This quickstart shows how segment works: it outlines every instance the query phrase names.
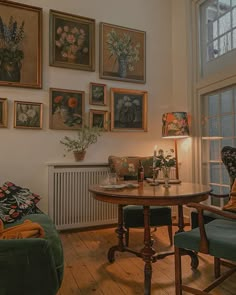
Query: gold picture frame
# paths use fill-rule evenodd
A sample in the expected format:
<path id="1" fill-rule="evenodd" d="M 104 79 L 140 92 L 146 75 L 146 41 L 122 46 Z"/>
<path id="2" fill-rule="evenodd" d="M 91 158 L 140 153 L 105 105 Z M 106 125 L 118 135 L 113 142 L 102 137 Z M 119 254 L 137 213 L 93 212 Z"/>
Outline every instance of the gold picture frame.
<path id="1" fill-rule="evenodd" d="M 0 128 L 5 128 L 7 127 L 8 113 L 7 114 L 8 110 L 8 105 L 7 98 L 0 98 Z"/>
<path id="2" fill-rule="evenodd" d="M 111 88 L 111 131 L 142 131 L 147 132 L 147 103 L 148 95 L 147 91 L 135 90 L 126 89 L 118 88 Z"/>
<path id="3" fill-rule="evenodd" d="M 108 131 L 108 111 L 98 110 L 90 109 L 89 113 L 90 127 L 94 127 L 96 126 L 101 128 L 105 131 Z"/>
<path id="4" fill-rule="evenodd" d="M 34 88 L 42 88 L 42 8 L 37 7 L 4 0 L 0 0 L 0 31 L 3 32 L 0 37 L 0 85 L 5 86 L 10 86 Z"/>
<path id="5" fill-rule="evenodd" d="M 134 29 L 128 28 L 106 23 L 100 23 L 100 78 L 104 79 L 117 80 L 128 82 L 142 83 L 146 83 L 146 32 Z"/>
<path id="6" fill-rule="evenodd" d="M 96 83 L 90 82 L 89 89 L 89 102 L 91 105 L 95 105 L 106 106 L 107 104 L 107 88 L 106 84 Z"/>
<path id="7" fill-rule="evenodd" d="M 95 71 L 95 19 L 89 18 L 67 13 L 54 10 L 50 10 L 49 14 L 50 16 L 50 43 L 50 58 L 49 56 L 51 66 L 67 68 L 90 71 Z M 65 40 L 70 40 L 66 42 Z"/>
<path id="8" fill-rule="evenodd" d="M 14 101 L 14 128 L 33 129 L 42 129 L 42 123 L 43 109 L 43 105 L 42 103 L 23 101 Z"/>
<path id="9" fill-rule="evenodd" d="M 49 88 L 50 93 L 49 114 L 49 126 L 51 129 L 64 130 L 77 130 L 81 128 L 84 123 L 85 105 L 85 92 L 81 91 L 65 89 L 53 88 Z"/>

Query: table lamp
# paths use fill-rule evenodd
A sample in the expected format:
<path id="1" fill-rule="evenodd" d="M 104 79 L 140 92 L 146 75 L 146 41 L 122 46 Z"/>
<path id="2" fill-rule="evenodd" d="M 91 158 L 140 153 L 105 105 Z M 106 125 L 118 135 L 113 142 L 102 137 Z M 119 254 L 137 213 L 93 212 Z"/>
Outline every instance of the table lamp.
<path id="1" fill-rule="evenodd" d="M 178 162 L 177 143 L 177 139 L 189 137 L 189 130 L 188 117 L 186 112 L 171 112 L 167 113 L 164 113 L 162 117 L 162 136 L 163 138 L 167 138 L 174 139 L 175 144 L 175 148 L 176 168 L 176 178 L 179 179 L 178 166 Z"/>

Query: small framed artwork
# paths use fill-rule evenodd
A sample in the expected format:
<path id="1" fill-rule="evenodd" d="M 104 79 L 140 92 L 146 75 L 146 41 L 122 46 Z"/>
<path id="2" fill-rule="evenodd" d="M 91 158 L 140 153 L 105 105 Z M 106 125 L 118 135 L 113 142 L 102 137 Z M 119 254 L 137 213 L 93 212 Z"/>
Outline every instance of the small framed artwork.
<path id="1" fill-rule="evenodd" d="M 14 101 L 14 128 L 36 129 L 42 129 L 42 112 L 43 104 L 41 103 L 32 102 L 20 101 Z"/>
<path id="2" fill-rule="evenodd" d="M 96 126 L 102 128 L 103 128 L 104 131 L 108 131 L 108 111 L 96 110 L 90 109 L 90 127 L 94 127 Z"/>
<path id="3" fill-rule="evenodd" d="M 8 107 L 7 103 L 7 99 L 5 98 L 0 98 L 0 127 L 2 128 L 7 127 L 7 107 Z"/>
<path id="4" fill-rule="evenodd" d="M 142 83 L 146 83 L 146 33 L 142 31 L 119 26 L 106 23 L 100 23 L 100 78 L 114 80 L 119 80 L 129 82 Z"/>
<path id="5" fill-rule="evenodd" d="M 50 93 L 49 116 L 49 126 L 51 129 L 66 130 L 76 130 L 80 129 L 83 123 L 84 113 L 84 109 L 85 91 L 80 91 L 70 90 L 66 89 L 50 88 Z"/>
<path id="6" fill-rule="evenodd" d="M 90 85 L 90 96 L 89 103 L 93 105 L 99 105 L 103 106 L 107 105 L 107 89 L 106 84 L 94 83 L 91 82 Z"/>
<path id="7" fill-rule="evenodd" d="M 7 86 L 13 86 L 35 88 L 42 88 L 42 18 L 42 8 L 32 6 L 4 0 L 0 0 L 0 85 Z"/>
<path id="8" fill-rule="evenodd" d="M 111 131 L 147 131 L 147 91 L 134 90 L 117 88 L 111 88 Z"/>
<path id="9" fill-rule="evenodd" d="M 82 70 L 91 71 L 95 71 L 95 19 L 88 18 L 54 10 L 50 10 L 50 65 L 52 66 L 68 68 Z"/>

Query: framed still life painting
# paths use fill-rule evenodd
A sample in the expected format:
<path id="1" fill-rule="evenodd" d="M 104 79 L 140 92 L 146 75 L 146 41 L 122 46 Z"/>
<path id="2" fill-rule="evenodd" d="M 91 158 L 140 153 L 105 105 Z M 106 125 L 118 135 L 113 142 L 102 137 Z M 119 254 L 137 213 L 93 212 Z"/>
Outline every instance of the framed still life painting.
<path id="1" fill-rule="evenodd" d="M 84 112 L 84 103 L 85 95 L 84 91 L 79 91 L 64 89 L 50 88 L 50 93 L 49 122 L 49 126 L 51 129 L 66 130 L 76 130 L 80 129 L 83 124 Z"/>
<path id="2" fill-rule="evenodd" d="M 90 90 L 89 103 L 93 105 L 97 105 L 106 106 L 107 104 L 107 88 L 105 84 L 96 83 L 92 83 L 91 81 L 90 86 Z"/>
<path id="3" fill-rule="evenodd" d="M 100 23 L 100 78 L 115 80 L 119 80 L 128 82 L 145 83 L 146 81 L 146 33 L 142 31 L 119 26 L 106 23 Z"/>
<path id="4" fill-rule="evenodd" d="M 42 112 L 43 104 L 41 103 L 32 102 L 20 101 L 15 101 L 14 104 L 14 128 L 35 129 L 42 129 Z"/>
<path id="5" fill-rule="evenodd" d="M 81 70 L 94 71 L 95 69 L 95 20 L 90 18 L 75 15 L 63 12 L 56 11 L 54 10 L 50 10 L 50 65 L 53 66 L 68 68 Z"/>
<path id="6" fill-rule="evenodd" d="M 5 127 L 7 127 L 7 114 L 8 116 L 7 111 L 8 111 L 7 108 L 8 107 L 7 103 L 7 99 L 5 98 L 0 98 L 0 128 Z"/>
<path id="7" fill-rule="evenodd" d="M 42 75 L 41 71 L 42 55 L 42 9 L 37 7 L 31 6 L 9 1 L 0 0 L 0 85 L 9 86 L 13 86 L 35 88 L 42 88 Z"/>
<path id="8" fill-rule="evenodd" d="M 96 110 L 90 109 L 90 114 L 89 112 L 90 118 L 90 127 L 94 127 L 96 126 L 101 128 L 105 131 L 108 131 L 108 111 Z"/>
<path id="9" fill-rule="evenodd" d="M 135 90 L 116 88 L 111 88 L 111 131 L 147 131 L 147 92 L 145 91 Z"/>

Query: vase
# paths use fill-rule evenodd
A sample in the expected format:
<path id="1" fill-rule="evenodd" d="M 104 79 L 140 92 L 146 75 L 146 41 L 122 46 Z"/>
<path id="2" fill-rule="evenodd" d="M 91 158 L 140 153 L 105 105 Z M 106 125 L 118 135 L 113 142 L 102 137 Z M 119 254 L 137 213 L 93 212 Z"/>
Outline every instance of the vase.
<path id="1" fill-rule="evenodd" d="M 20 73 L 21 67 L 21 63 L 19 62 L 2 62 L 0 65 L 0 80 L 3 81 L 16 82 L 20 82 L 21 76 L 21 71 Z"/>
<path id="2" fill-rule="evenodd" d="M 70 114 L 69 113 L 69 109 L 65 107 L 61 107 L 60 109 L 60 113 L 62 121 L 65 123 L 69 118 Z"/>
<path id="3" fill-rule="evenodd" d="M 163 178 L 164 180 L 164 185 L 162 185 L 166 188 L 169 188 L 170 186 L 169 182 L 170 178 L 170 167 L 162 167 Z"/>
<path id="4" fill-rule="evenodd" d="M 118 73 L 121 78 L 126 78 L 127 76 L 127 68 L 128 64 L 127 61 L 127 57 L 122 57 L 122 56 L 118 58 Z"/>
<path id="5" fill-rule="evenodd" d="M 86 152 L 85 150 L 83 151 L 73 151 L 74 157 L 75 157 L 75 161 L 80 161 L 84 160 Z"/>

